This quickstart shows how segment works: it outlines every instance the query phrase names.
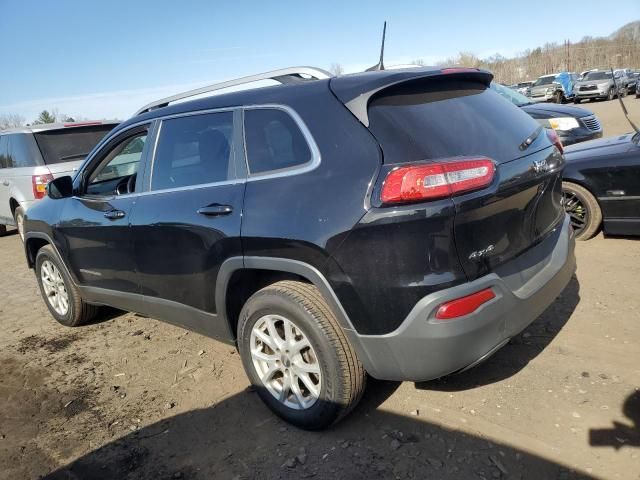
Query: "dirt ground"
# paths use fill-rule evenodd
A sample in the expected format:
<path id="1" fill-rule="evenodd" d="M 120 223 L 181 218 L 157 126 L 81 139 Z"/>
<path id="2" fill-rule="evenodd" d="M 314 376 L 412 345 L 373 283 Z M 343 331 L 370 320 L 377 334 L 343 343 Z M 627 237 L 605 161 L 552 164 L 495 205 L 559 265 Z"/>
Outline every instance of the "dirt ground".
<path id="1" fill-rule="evenodd" d="M 273 416 L 250 389 L 237 354 L 231 347 L 181 329 L 131 314 L 106 309 L 94 324 L 74 329 L 59 326 L 50 317 L 40 297 L 33 273 L 27 269 L 17 234 L 0 238 L 0 479 L 296 479 L 300 478 L 367 479 L 377 478 L 568 479 L 579 478 L 640 479 L 640 289 L 640 240 L 598 237 L 577 246 L 578 273 L 562 295 L 537 321 L 487 362 L 463 374 L 423 384 L 370 382 L 362 403 L 347 419 L 329 431 L 314 433 L 297 430 Z M 628 131 L 613 101 L 584 105 L 602 117 L 607 135 Z M 640 124 L 640 100 L 629 100 Z"/>

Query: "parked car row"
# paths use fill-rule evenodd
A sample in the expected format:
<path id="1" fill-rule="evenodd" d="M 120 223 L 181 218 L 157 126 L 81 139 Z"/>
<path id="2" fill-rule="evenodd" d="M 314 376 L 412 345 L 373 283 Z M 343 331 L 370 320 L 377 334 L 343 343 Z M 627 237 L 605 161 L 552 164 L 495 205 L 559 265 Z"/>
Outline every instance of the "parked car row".
<path id="1" fill-rule="evenodd" d="M 617 97 L 635 93 L 639 97 L 637 85 L 640 72 L 629 69 L 615 69 L 612 76 L 611 70 L 600 70 L 594 69 L 578 74 L 574 72 L 561 72 L 542 76 L 534 81 L 520 82 L 509 87 L 530 98 L 534 102 L 545 102 L 564 103 L 572 101 L 578 104 L 585 100 L 607 99 L 611 100 Z"/>

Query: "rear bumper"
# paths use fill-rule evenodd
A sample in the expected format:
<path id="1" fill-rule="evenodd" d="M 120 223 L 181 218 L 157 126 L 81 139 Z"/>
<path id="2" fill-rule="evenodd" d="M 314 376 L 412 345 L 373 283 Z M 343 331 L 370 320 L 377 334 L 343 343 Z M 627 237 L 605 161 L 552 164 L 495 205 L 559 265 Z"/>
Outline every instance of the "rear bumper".
<path id="1" fill-rule="evenodd" d="M 574 250 L 575 240 L 567 216 L 563 223 L 539 245 L 514 260 L 505 268 L 470 282 L 431 294 L 418 302 L 397 330 L 385 335 L 356 335 L 360 356 L 367 372 L 375 378 L 387 380 L 399 380 L 422 381 L 434 379 L 473 366 L 491 355 L 532 322 L 549 306 L 568 284 L 576 268 Z M 492 288 L 496 296 L 473 313 L 455 320 L 441 321 L 435 319 L 435 312 L 439 305 L 447 301 L 465 296 L 488 287 Z"/>

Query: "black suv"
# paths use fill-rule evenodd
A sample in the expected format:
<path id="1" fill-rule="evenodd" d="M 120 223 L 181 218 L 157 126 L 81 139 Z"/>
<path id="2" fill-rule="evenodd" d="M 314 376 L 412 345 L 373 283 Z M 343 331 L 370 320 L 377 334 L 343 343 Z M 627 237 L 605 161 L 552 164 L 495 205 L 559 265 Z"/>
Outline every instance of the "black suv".
<path id="1" fill-rule="evenodd" d="M 156 101 L 110 133 L 93 150 L 74 178 L 60 177 L 48 185 L 48 197 L 27 211 L 25 223 L 26 253 L 50 312 L 60 323 L 74 327 L 91 319 L 99 305 L 108 305 L 174 323 L 237 346 L 248 376 L 263 400 L 280 416 L 302 428 L 317 429 L 334 423 L 356 405 L 364 389 L 367 374 L 378 379 L 424 381 L 466 369 L 490 356 L 535 319 L 563 290 L 575 271 L 574 236 L 561 204 L 562 146 L 555 135 L 489 88 L 492 74 L 474 69 L 416 69 L 372 72 L 337 77 L 303 66 L 250 77 Z M 283 84 L 235 92 L 179 103 L 173 101 L 268 77 Z"/>

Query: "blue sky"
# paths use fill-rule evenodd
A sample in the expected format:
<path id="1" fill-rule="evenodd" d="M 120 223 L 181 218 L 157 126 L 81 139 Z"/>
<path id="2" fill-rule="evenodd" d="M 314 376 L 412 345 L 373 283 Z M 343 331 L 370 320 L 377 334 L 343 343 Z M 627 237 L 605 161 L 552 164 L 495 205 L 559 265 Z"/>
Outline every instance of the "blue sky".
<path id="1" fill-rule="evenodd" d="M 30 1 L 0 0 L 0 30 L 3 72 L 0 76 L 0 113 L 19 113 L 30 121 L 43 109 L 55 109 L 68 114 L 96 118 L 127 118 L 140 106 L 154 99 L 208 83 L 291 65 L 312 65 L 327 68 L 333 63 L 340 63 L 349 71 L 357 71 L 376 63 L 383 19 L 388 21 L 385 64 L 409 63 L 412 59 L 423 58 L 428 64 L 453 56 L 460 51 L 470 51 L 482 57 L 497 53 L 509 56 L 551 41 L 578 40 L 586 35 L 597 36 L 607 35 L 627 22 L 640 18 L 640 1 L 624 2 L 625 8 L 613 8 L 600 15 L 590 13 L 603 7 L 601 1 L 580 0 L 580 9 L 571 9 L 564 15 L 549 10 L 544 18 L 534 14 L 541 6 L 529 8 L 526 1 L 386 1 L 370 0 L 361 2 L 333 1 L 188 1 L 143 0 L 98 2 L 83 0 Z"/>

